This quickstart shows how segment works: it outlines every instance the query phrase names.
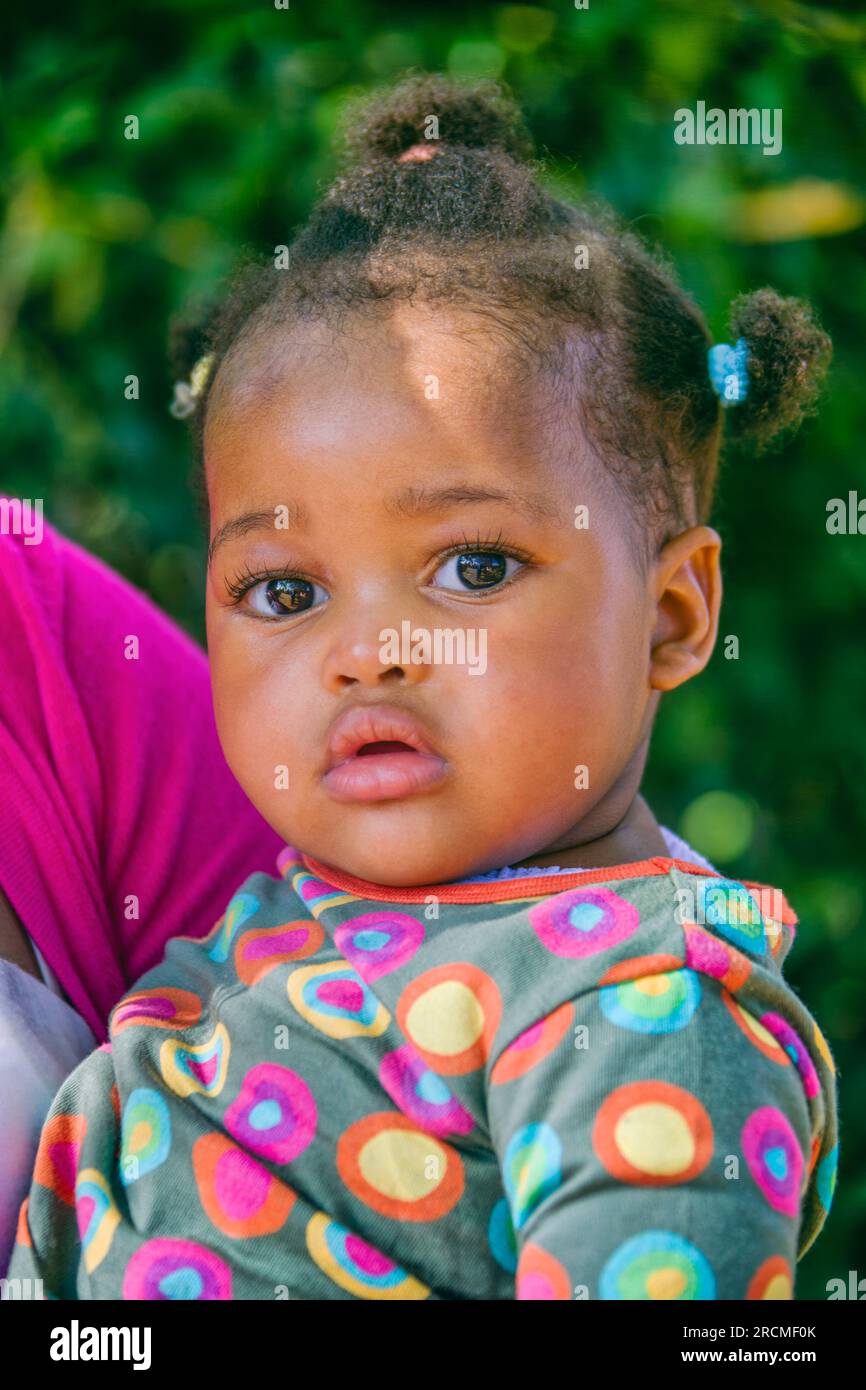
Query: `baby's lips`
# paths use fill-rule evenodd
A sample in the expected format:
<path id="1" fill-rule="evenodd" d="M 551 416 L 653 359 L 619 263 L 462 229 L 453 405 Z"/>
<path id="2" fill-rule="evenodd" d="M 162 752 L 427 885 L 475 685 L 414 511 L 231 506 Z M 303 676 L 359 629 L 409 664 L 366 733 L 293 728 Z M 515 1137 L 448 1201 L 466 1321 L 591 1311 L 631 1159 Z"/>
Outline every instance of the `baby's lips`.
<path id="1" fill-rule="evenodd" d="M 400 742 L 420 753 L 438 756 L 422 724 L 406 710 L 393 704 L 375 703 L 353 706 L 343 711 L 334 722 L 328 740 L 325 773 L 356 755 L 359 749 L 369 743 Z"/>
<path id="2" fill-rule="evenodd" d="M 430 754 L 405 746 L 391 744 L 383 751 L 363 749 L 361 755 L 348 757 L 325 773 L 321 779 L 323 787 L 337 802 L 368 803 L 412 797 L 426 792 L 441 784 L 447 775 L 448 764 L 436 754 Z"/>

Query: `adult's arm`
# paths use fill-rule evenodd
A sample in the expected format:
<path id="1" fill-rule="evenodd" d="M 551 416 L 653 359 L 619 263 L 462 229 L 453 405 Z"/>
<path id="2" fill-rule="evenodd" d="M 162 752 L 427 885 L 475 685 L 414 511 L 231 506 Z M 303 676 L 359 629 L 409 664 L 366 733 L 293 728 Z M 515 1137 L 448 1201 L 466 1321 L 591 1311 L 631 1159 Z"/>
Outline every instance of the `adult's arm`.
<path id="1" fill-rule="evenodd" d="M 161 957 L 166 940 L 177 934 L 203 934 L 210 929 L 237 883 L 256 870 L 272 871 L 281 842 L 249 802 L 227 766 L 216 736 L 205 653 L 133 586 L 45 523 L 40 544 L 28 544 L 23 536 L 0 534 L 0 891 L 98 1041 L 105 1040 L 108 1012 L 127 987 Z"/>

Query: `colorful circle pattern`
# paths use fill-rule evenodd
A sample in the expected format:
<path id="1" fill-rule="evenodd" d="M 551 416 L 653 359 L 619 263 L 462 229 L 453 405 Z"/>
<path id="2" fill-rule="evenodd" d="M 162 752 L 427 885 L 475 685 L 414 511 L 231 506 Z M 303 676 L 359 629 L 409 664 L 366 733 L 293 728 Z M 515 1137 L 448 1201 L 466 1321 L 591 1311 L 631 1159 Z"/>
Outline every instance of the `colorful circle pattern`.
<path id="1" fill-rule="evenodd" d="M 398 1107 L 422 1128 L 430 1133 L 444 1137 L 453 1133 L 464 1135 L 470 1132 L 474 1125 L 473 1117 L 457 1100 L 453 1093 L 440 1076 L 429 1067 L 408 1043 L 407 1044 L 383 1056 L 379 1072 L 380 1083 Z"/>
<path id="2" fill-rule="evenodd" d="M 774 1035 L 765 1025 L 765 1017 L 759 1020 L 747 1009 L 742 1006 L 726 989 L 722 989 L 720 997 L 739 1028 L 751 1043 L 765 1056 L 780 1065 L 788 1066 L 792 1063 L 789 1055 Z"/>
<path id="3" fill-rule="evenodd" d="M 567 1000 L 565 1003 L 545 1017 L 532 1024 L 514 1039 L 499 1056 L 491 1071 L 490 1080 L 492 1085 L 500 1085 L 525 1075 L 554 1051 L 571 1027 L 574 1016 L 574 1006 Z"/>
<path id="4" fill-rule="evenodd" d="M 836 1186 L 838 1162 L 838 1143 L 828 1152 L 818 1165 L 816 1176 L 816 1184 L 819 1200 L 828 1214 L 831 1208 Z"/>
<path id="5" fill-rule="evenodd" d="M 296 1201 L 296 1193 L 247 1153 L 235 1146 L 225 1135 L 214 1132 L 200 1137 L 193 1146 L 192 1157 L 194 1179 L 203 1208 L 214 1226 L 233 1238 L 247 1238 L 273 1234 L 283 1226 Z"/>
<path id="6" fill-rule="evenodd" d="M 455 1149 L 418 1128 L 405 1116 L 392 1112 L 368 1115 L 348 1128 L 340 1137 L 337 1148 L 337 1167 L 343 1183 L 363 1203 L 379 1213 L 398 1221 L 424 1222 L 437 1220 L 453 1208 L 463 1193 L 465 1181 L 462 1162 Z"/>
<path id="7" fill-rule="evenodd" d="M 741 988 L 748 978 L 752 970 L 752 962 L 740 952 L 695 924 L 685 924 L 684 929 L 686 948 L 686 967 L 713 977 L 734 993 Z"/>
<path id="8" fill-rule="evenodd" d="M 352 917 L 337 927 L 334 933 L 335 945 L 363 978 L 370 982 L 405 965 L 417 951 L 424 939 L 424 924 L 407 913 L 379 910 Z"/>
<path id="9" fill-rule="evenodd" d="M 352 894 L 345 893 L 324 882 L 304 869 L 292 875 L 292 886 L 306 907 L 310 910 L 314 917 L 318 917 L 325 909 L 356 901 L 357 897 Z"/>
<path id="10" fill-rule="evenodd" d="M 664 1230 L 650 1230 L 631 1238 L 618 1247 L 603 1268 L 599 1282 L 599 1296 L 605 1300 L 711 1300 L 715 1298 L 716 1282 L 711 1266 L 704 1255 L 695 1245 L 676 1233 Z"/>
<path id="11" fill-rule="evenodd" d="M 819 1094 L 820 1082 L 813 1062 L 805 1046 L 795 1030 L 782 1016 L 774 1012 L 767 1012 L 761 1016 L 760 1022 L 765 1029 L 776 1038 L 800 1073 L 806 1097 L 810 1099 Z"/>
<path id="12" fill-rule="evenodd" d="M 159 1237 L 145 1242 L 129 1260 L 124 1273 L 122 1296 L 123 1300 L 171 1301 L 195 1301 L 228 1300 L 232 1299 L 232 1277 L 230 1267 L 211 1250 L 201 1244 L 185 1239 Z"/>
<path id="13" fill-rule="evenodd" d="M 750 1281 L 746 1296 L 746 1300 L 792 1300 L 794 1295 L 794 1277 L 792 1269 L 788 1261 L 780 1255 L 770 1257 L 762 1263 Z"/>
<path id="14" fill-rule="evenodd" d="M 567 1271 L 559 1261 L 537 1244 L 527 1243 L 522 1250 L 516 1273 L 515 1296 L 517 1301 L 571 1301 L 571 1284 Z"/>
<path id="15" fill-rule="evenodd" d="M 302 1078 L 291 1069 L 272 1063 L 263 1063 L 250 1068 L 244 1078 L 239 1094 L 226 1111 L 224 1119 L 225 1128 L 244 1148 L 269 1161 L 281 1164 L 289 1163 L 308 1147 L 315 1134 L 317 1122 L 317 1107 L 311 1091 Z"/>
<path id="16" fill-rule="evenodd" d="M 516 1238 L 508 1199 L 503 1196 L 493 1207 L 488 1225 L 488 1241 L 493 1257 L 500 1266 L 509 1273 L 516 1273 L 518 1258 Z"/>
<path id="17" fill-rule="evenodd" d="M 812 1020 L 813 1028 L 813 1036 L 817 1048 L 826 1063 L 832 1074 L 835 1074 L 835 1064 L 829 1046 L 825 1037 L 815 1020 Z"/>
<path id="18" fill-rule="evenodd" d="M 606 1170 L 620 1181 L 645 1186 L 668 1186 L 689 1181 L 703 1171 L 713 1154 L 713 1129 L 709 1115 L 697 1097 L 684 1088 L 657 1079 L 620 1086 L 606 1098 L 597 1112 L 592 1135 L 593 1149 Z"/>
<path id="19" fill-rule="evenodd" d="M 50 1115 L 43 1127 L 36 1156 L 33 1178 L 36 1183 L 51 1190 L 60 1201 L 72 1207 L 75 1202 L 75 1185 L 81 1147 L 87 1128 L 87 1119 L 82 1113 Z"/>
<path id="20" fill-rule="evenodd" d="M 324 1213 L 318 1212 L 312 1217 L 306 1228 L 307 1248 L 315 1264 L 339 1287 L 363 1299 L 414 1301 L 429 1298 L 430 1289 L 410 1275 L 388 1257 Z"/>
<path id="21" fill-rule="evenodd" d="M 224 963 L 228 957 L 233 939 L 242 926 L 260 910 L 260 902 L 252 893 L 243 892 L 235 895 L 229 903 L 222 919 L 217 924 L 212 934 L 214 938 L 213 943 L 207 953 L 210 959 L 218 963 Z"/>
<path id="22" fill-rule="evenodd" d="M 319 1032 L 336 1039 L 343 1039 L 355 1036 L 377 1036 L 386 1031 L 391 1015 L 354 969 L 340 960 L 296 969 L 289 976 L 287 984 L 288 997 L 299 1014 Z"/>
<path id="23" fill-rule="evenodd" d="M 560 1186 L 562 1177 L 561 1163 L 562 1145 L 556 1130 L 547 1122 L 536 1122 L 522 1127 L 513 1134 L 506 1148 L 502 1163 L 503 1181 L 514 1227 L 516 1231 L 524 1225 L 534 1210 Z"/>
<path id="24" fill-rule="evenodd" d="M 82 1169 L 77 1178 L 75 1200 L 77 1222 L 86 1272 L 92 1273 L 108 1253 L 115 1231 L 122 1220 L 105 1175 L 95 1169 Z"/>
<path id="25" fill-rule="evenodd" d="M 137 991 L 126 996 L 115 1006 L 110 1019 L 110 1033 L 113 1038 L 129 1027 L 140 1026 L 177 1030 L 193 1025 L 199 1021 L 202 1010 L 202 1002 L 198 995 L 186 990 L 170 987 Z"/>
<path id="26" fill-rule="evenodd" d="M 591 887 L 554 894 L 529 909 L 529 920 L 540 942 L 555 955 L 567 958 L 586 958 L 610 949 L 633 935 L 639 927 L 639 914 L 636 907 L 609 889 Z"/>
<path id="27" fill-rule="evenodd" d="M 640 978 L 682 968 L 684 962 L 681 957 L 665 952 L 660 952 L 643 955 L 627 957 L 613 963 L 599 976 L 598 983 L 603 986 L 613 985 Z"/>
<path id="28" fill-rule="evenodd" d="M 278 870 L 282 877 L 287 877 L 292 871 L 302 867 L 302 860 L 299 851 L 293 846 L 286 845 L 278 854 L 276 860 L 276 865 Z"/>
<path id="29" fill-rule="evenodd" d="M 755 897 L 742 883 L 726 879 L 701 880 L 699 887 L 699 913 L 701 921 L 718 932 L 736 946 L 758 955 L 767 955 L 767 942 L 764 922 Z"/>
<path id="30" fill-rule="evenodd" d="M 741 1138 L 742 1147 L 750 1172 L 760 1190 L 774 1209 L 794 1218 L 798 1216 L 801 1187 L 805 1163 L 795 1132 L 784 1114 L 776 1107 L 762 1107 L 752 1113 L 744 1125 Z"/>
<path id="31" fill-rule="evenodd" d="M 298 920 L 272 927 L 251 929 L 240 936 L 235 947 L 234 963 L 238 977 L 244 984 L 251 986 L 277 966 L 309 957 L 319 949 L 324 939 L 324 928 L 314 920 Z"/>
<path id="32" fill-rule="evenodd" d="M 151 1088 L 136 1088 L 130 1094 L 123 1111 L 121 1126 L 121 1140 L 119 1166 L 121 1181 L 128 1186 L 161 1165 L 167 1157 L 171 1146 L 171 1123 L 169 1109 L 162 1094 Z"/>
<path id="33" fill-rule="evenodd" d="M 196 1093 L 212 1097 L 219 1095 L 225 1083 L 231 1049 L 229 1034 L 224 1024 L 219 1022 L 208 1041 L 198 1045 L 184 1044 L 178 1039 L 167 1039 L 161 1046 L 159 1060 L 163 1078 L 171 1090 L 181 1097 Z"/>
<path id="34" fill-rule="evenodd" d="M 436 967 L 421 974 L 404 989 L 398 1001 L 396 1013 L 401 1030 L 432 1069 L 441 1074 L 454 1075 L 466 1074 L 483 1066 L 488 1058 L 502 1013 L 502 1002 L 498 986 L 489 974 L 471 963 L 455 962 Z"/>
<path id="35" fill-rule="evenodd" d="M 655 1034 L 671 1033 L 687 1026 L 698 1007 L 701 997 L 701 988 L 698 976 L 694 971 L 685 968 L 647 975 L 621 983 L 602 987 L 599 992 L 599 1002 L 603 1013 L 614 1024 L 638 1033 Z"/>

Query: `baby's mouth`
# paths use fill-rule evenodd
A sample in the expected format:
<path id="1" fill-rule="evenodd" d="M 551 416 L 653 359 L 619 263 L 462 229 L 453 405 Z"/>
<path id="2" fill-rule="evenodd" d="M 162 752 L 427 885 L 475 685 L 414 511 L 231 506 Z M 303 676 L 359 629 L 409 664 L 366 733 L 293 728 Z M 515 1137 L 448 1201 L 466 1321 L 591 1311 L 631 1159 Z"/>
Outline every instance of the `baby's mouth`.
<path id="1" fill-rule="evenodd" d="M 378 801 L 406 797 L 426 790 L 442 779 L 447 766 L 444 760 L 435 755 L 421 752 L 400 741 L 375 741 L 363 745 L 352 755 L 327 772 L 322 781 L 335 800 L 346 802 Z"/>
<path id="2" fill-rule="evenodd" d="M 434 753 L 418 721 L 407 711 L 396 706 L 370 705 L 347 710 L 336 722 L 329 741 L 330 763 L 322 778 L 323 785 L 334 798 L 342 802 L 358 802 L 396 799 L 424 792 L 443 779 L 448 766 L 445 760 Z"/>
<path id="3" fill-rule="evenodd" d="M 401 741 L 377 741 L 363 744 L 354 755 L 358 757 L 405 751 L 416 751 L 407 744 Z"/>

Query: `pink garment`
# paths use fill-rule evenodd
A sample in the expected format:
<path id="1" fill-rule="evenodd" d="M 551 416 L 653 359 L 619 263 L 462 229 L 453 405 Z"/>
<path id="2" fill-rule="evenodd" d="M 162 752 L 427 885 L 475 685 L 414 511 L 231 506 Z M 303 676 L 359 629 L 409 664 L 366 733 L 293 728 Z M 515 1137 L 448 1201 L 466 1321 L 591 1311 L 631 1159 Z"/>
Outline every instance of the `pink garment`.
<path id="1" fill-rule="evenodd" d="M 140 592 L 45 523 L 41 544 L 26 544 L 23 536 L 0 534 L 0 887 L 77 1009 L 102 1042 L 110 1009 L 132 983 L 161 958 L 166 940 L 178 934 L 203 935 L 213 926 L 238 883 L 257 869 L 271 872 L 282 842 L 247 799 L 225 762 L 216 734 L 205 654 Z M 138 637 L 138 660 L 124 656 L 127 637 Z M 137 896 L 139 919 L 125 916 L 127 898 Z"/>

